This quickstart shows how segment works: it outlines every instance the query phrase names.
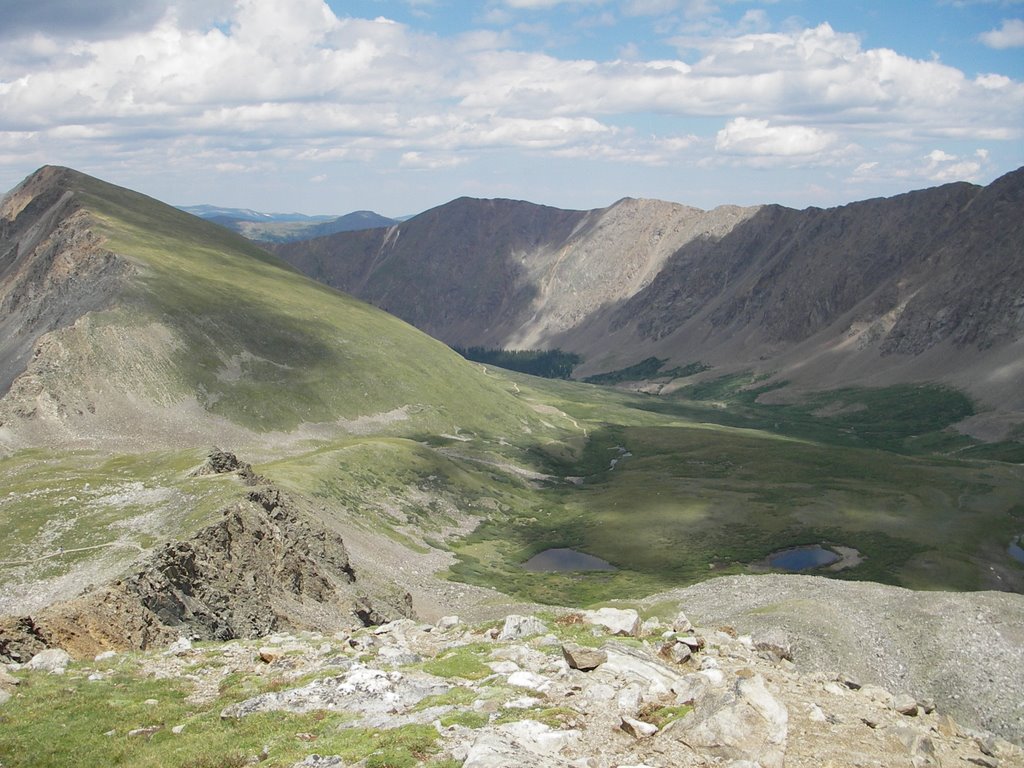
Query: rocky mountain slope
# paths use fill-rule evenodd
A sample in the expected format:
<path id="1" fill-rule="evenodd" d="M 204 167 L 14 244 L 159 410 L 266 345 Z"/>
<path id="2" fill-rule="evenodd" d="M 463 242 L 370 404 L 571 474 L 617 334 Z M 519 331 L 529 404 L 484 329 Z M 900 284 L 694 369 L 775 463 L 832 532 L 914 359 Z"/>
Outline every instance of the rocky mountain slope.
<path id="1" fill-rule="evenodd" d="M 306 274 L 376 303 L 450 344 L 522 348 L 561 348 L 585 356 L 580 375 L 622 368 L 652 355 L 683 364 L 700 360 L 722 371 L 754 369 L 814 390 L 852 383 L 876 385 L 907 381 L 944 381 L 967 390 L 988 406 L 1010 411 L 1024 408 L 1021 356 L 1024 315 L 1024 169 L 1001 177 L 986 188 L 960 183 L 829 209 L 792 210 L 777 206 L 700 210 L 654 201 L 623 200 L 607 209 L 584 212 L 559 211 L 512 201 L 459 199 L 394 227 L 280 246 L 276 251 Z"/>
<path id="2" fill-rule="evenodd" d="M 543 768 L 694 768 L 714 765 L 749 768 L 872 766 L 1019 766 L 1024 764 L 1021 746 L 959 719 L 927 693 L 887 688 L 839 669 L 807 673 L 804 649 L 771 632 L 738 633 L 732 626 L 694 624 L 675 604 L 663 604 L 666 615 L 643 620 L 636 610 L 616 608 L 506 617 L 502 622 L 469 625 L 450 615 L 431 625 L 403 619 L 367 629 L 333 633 L 273 633 L 256 642 L 196 645 L 181 637 L 163 651 L 140 655 L 107 651 L 75 664 L 60 649 L 42 652 L 24 664 L 8 664 L 0 680 L 0 693 L 12 724 L 0 734 L 0 756 L 8 766 L 58 765 L 74 751 L 78 765 L 99 765 L 130 749 L 134 765 L 243 764 L 321 768 L 350 765 L 509 768 L 526 764 Z M 26 722 L 44 728 L 55 718 L 44 702 L 54 677 L 80 704 L 75 713 L 60 713 L 63 740 L 33 739 Z M 990 666 L 999 681 L 987 690 L 961 689 L 965 697 L 998 689 L 1012 697 L 1021 669 Z M 118 705 L 90 710 L 88 702 L 106 697 Z M 1000 640 L 983 629 L 983 642 Z"/>

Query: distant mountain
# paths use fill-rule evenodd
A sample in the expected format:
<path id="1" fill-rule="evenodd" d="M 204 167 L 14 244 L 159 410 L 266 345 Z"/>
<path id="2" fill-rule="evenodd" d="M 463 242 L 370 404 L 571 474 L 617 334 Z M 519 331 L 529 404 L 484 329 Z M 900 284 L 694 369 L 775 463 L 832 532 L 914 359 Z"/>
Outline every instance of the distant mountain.
<path id="1" fill-rule="evenodd" d="M 178 206 L 181 210 L 233 230 L 252 240 L 267 242 L 288 242 L 313 238 L 343 232 L 390 226 L 398 222 L 370 211 L 358 211 L 340 216 L 327 215 L 309 216 L 297 213 L 264 213 L 247 209 L 226 208 L 210 205 Z"/>
<path id="2" fill-rule="evenodd" d="M 458 199 L 390 228 L 343 234 L 277 247 L 275 251 L 306 274 L 371 301 L 452 345 L 512 348 L 559 348 L 584 355 L 579 377 L 623 368 L 653 356 L 683 365 L 700 360 L 714 367 L 705 377 L 733 370 L 754 370 L 805 388 L 936 380 L 963 388 L 989 407 L 1024 409 L 1024 204 L 1024 169 L 984 187 L 960 183 L 828 209 L 795 210 L 777 206 L 723 207 L 708 211 L 657 201 L 627 199 L 594 211 L 563 211 L 518 201 Z"/>
<path id="3" fill-rule="evenodd" d="M 315 223 L 330 221 L 337 217 L 332 215 L 319 215 L 311 216 L 299 213 L 268 213 L 247 209 L 224 207 L 204 204 L 192 206 L 176 206 L 181 210 L 204 219 L 213 220 L 219 219 L 240 221 L 263 222 L 292 222 Z"/>

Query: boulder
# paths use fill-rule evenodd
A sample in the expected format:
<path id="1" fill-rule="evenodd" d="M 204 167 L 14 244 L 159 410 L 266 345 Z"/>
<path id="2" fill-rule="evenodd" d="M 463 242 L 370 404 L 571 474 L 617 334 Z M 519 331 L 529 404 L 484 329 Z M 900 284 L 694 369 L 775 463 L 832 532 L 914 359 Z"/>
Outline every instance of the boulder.
<path id="1" fill-rule="evenodd" d="M 783 768 L 788 727 L 788 713 L 786 707 L 768 691 L 761 675 L 741 679 L 727 690 L 701 697 L 695 704 L 694 712 L 686 718 L 670 725 L 664 732 L 700 754 L 736 761 L 747 761 L 758 764 L 763 768 Z"/>
<path id="2" fill-rule="evenodd" d="M 507 617 L 503 627 L 497 638 L 498 641 L 507 642 L 547 633 L 549 629 L 541 621 L 532 616 L 513 615 Z"/>
<path id="3" fill-rule="evenodd" d="M 689 632 L 693 631 L 693 626 L 684 612 L 680 610 L 674 619 L 671 626 L 674 631 L 681 632 Z"/>
<path id="4" fill-rule="evenodd" d="M 71 659 L 70 655 L 64 650 L 57 648 L 51 648 L 42 651 L 34 656 L 25 666 L 26 669 L 44 671 L 53 674 L 64 674 L 67 666 Z"/>
<path id="5" fill-rule="evenodd" d="M 777 628 L 770 628 L 755 634 L 752 638 L 754 648 L 763 654 L 776 661 L 793 659 L 792 641 L 785 632 Z"/>
<path id="6" fill-rule="evenodd" d="M 641 623 L 638 611 L 631 609 L 619 609 L 606 607 L 596 610 L 583 611 L 584 620 L 592 625 L 604 627 L 612 635 L 639 637 Z"/>
<path id="7" fill-rule="evenodd" d="M 458 626 L 461 622 L 460 617 L 456 615 L 450 615 L 448 616 L 444 616 L 439 619 L 437 623 L 437 628 L 441 630 L 449 630 Z"/>
<path id="8" fill-rule="evenodd" d="M 608 654 L 603 650 L 579 645 L 572 643 L 566 643 L 562 645 L 563 657 L 570 668 L 585 671 L 593 670 L 608 661 Z"/>
<path id="9" fill-rule="evenodd" d="M 525 765 L 534 768 L 564 768 L 566 761 L 561 755 L 562 750 L 576 744 L 581 736 L 574 730 L 555 730 L 541 723 L 530 720 L 523 720 L 481 731 L 468 750 L 461 768 L 520 768 Z"/>
<path id="10" fill-rule="evenodd" d="M 620 717 L 621 722 L 620 727 L 625 732 L 638 739 L 651 737 L 660 730 L 655 725 L 624 715 Z"/>
<path id="11" fill-rule="evenodd" d="M 551 685 L 551 681 L 544 677 L 535 673 L 524 670 L 519 670 L 511 674 L 507 679 L 508 684 L 515 687 L 520 687 L 539 692 L 546 691 Z"/>
<path id="12" fill-rule="evenodd" d="M 893 702 L 894 709 L 901 714 L 915 717 L 918 713 L 918 705 L 917 701 L 914 697 L 907 694 L 899 694 L 894 697 Z"/>

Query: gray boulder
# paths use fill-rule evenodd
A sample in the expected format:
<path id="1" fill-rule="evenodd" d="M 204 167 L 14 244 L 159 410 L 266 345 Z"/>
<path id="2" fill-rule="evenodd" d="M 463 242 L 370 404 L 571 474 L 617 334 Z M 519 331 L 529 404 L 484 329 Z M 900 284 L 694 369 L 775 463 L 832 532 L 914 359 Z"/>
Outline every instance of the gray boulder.
<path id="1" fill-rule="evenodd" d="M 513 614 L 507 617 L 497 640 L 504 642 L 511 641 L 547 633 L 549 629 L 541 621 L 532 616 L 522 616 Z"/>
<path id="2" fill-rule="evenodd" d="M 44 671 L 53 674 L 64 674 L 67 666 L 71 660 L 70 655 L 64 650 L 57 648 L 51 648 L 42 651 L 34 656 L 25 666 L 26 669 Z"/>
<path id="3" fill-rule="evenodd" d="M 783 768 L 788 727 L 788 713 L 786 707 L 768 691 L 761 675 L 746 678 L 741 678 L 730 688 L 698 699 L 692 714 L 666 728 L 665 732 L 697 753 L 735 761 L 747 761 L 762 768 Z"/>
<path id="4" fill-rule="evenodd" d="M 570 668 L 585 671 L 593 670 L 608 661 L 608 654 L 603 650 L 579 645 L 572 643 L 566 643 L 562 645 L 563 657 Z"/>

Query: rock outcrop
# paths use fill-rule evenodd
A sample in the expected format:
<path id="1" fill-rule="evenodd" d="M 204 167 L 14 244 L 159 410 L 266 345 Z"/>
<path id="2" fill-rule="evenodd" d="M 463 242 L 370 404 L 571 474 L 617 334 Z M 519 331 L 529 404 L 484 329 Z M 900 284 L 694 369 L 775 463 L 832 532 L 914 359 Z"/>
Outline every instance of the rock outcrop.
<path id="1" fill-rule="evenodd" d="M 220 519 L 184 540 L 166 544 L 136 566 L 131 573 L 113 583 L 90 590 L 73 599 L 51 605 L 34 616 L 0 620 L 0 660 L 24 661 L 43 648 L 57 646 L 85 656 L 106 648 L 148 648 L 182 635 L 205 640 L 259 637 L 281 629 L 335 630 L 343 627 L 378 624 L 411 613 L 409 598 L 396 587 L 390 594 L 363 592 L 341 537 L 307 507 L 308 502 L 288 496 L 232 454 L 214 450 L 207 463 L 238 474 L 250 488 L 246 499 L 223 510 Z"/>

